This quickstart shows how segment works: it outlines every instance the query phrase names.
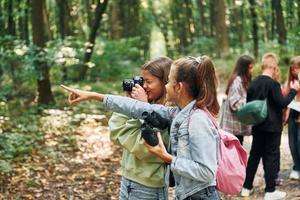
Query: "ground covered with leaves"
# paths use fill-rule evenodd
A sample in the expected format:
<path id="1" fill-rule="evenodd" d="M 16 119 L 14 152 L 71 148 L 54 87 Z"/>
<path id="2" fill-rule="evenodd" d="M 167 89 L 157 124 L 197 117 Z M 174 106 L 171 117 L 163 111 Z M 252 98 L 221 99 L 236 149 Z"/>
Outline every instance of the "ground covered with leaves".
<path id="1" fill-rule="evenodd" d="M 109 139 L 109 134 L 107 124 L 107 116 L 96 114 L 79 114 L 71 109 L 60 110 L 50 109 L 45 109 L 37 115 L 34 110 L 31 116 L 28 112 L 24 121 L 16 121 L 7 117 L 0 118 L 0 127 L 2 131 L 0 141 L 0 169 L 1 173 L 0 182 L 0 199 L 20 199 L 75 200 L 109 200 L 118 199 L 119 185 L 121 174 L 119 161 L 121 157 L 122 152 L 121 148 L 111 143 Z M 287 135 L 285 132 L 282 137 L 281 154 L 281 168 L 280 177 L 284 179 L 283 185 L 277 188 L 288 193 L 288 199 L 300 199 L 300 181 L 289 180 L 288 178 L 291 168 L 291 158 L 288 146 Z M 255 186 L 254 193 L 251 197 L 245 199 L 263 199 L 263 194 L 264 184 L 262 167 L 260 164 L 254 184 Z M 245 143 L 245 147 L 249 150 L 251 142 L 251 137 L 247 137 Z M 244 199 L 240 197 L 227 197 L 222 195 L 223 199 Z M 174 191 L 170 189 L 170 199 L 174 199 Z"/>

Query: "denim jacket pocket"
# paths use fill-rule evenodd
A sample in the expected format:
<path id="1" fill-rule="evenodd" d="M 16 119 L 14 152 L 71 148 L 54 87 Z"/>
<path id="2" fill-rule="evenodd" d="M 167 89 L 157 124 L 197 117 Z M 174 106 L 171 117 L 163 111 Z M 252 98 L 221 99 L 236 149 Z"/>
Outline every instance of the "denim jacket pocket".
<path id="1" fill-rule="evenodd" d="M 186 147 L 189 143 L 189 137 L 188 128 L 185 126 L 181 126 L 178 130 L 178 148 L 182 148 Z"/>

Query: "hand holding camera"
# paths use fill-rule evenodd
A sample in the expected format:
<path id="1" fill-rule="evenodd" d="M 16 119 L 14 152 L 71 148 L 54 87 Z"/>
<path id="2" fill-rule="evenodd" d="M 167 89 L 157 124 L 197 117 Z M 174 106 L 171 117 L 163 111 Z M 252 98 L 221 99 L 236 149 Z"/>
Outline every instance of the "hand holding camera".
<path id="1" fill-rule="evenodd" d="M 167 119 L 162 118 L 160 115 L 153 111 L 150 113 L 146 111 L 142 114 L 142 115 L 144 122 L 141 126 L 141 132 L 142 136 L 147 143 L 151 146 L 156 146 L 159 142 L 158 138 L 157 137 L 157 133 L 152 129 L 154 128 L 158 128 L 162 130 L 167 128 L 169 127 L 169 123 Z"/>
<path id="2" fill-rule="evenodd" d="M 132 79 L 124 79 L 123 82 L 123 91 L 124 91 L 128 94 L 126 95 L 134 99 L 144 102 L 148 102 L 148 98 L 146 93 L 144 89 L 143 88 L 143 77 L 139 76 L 136 76 Z"/>

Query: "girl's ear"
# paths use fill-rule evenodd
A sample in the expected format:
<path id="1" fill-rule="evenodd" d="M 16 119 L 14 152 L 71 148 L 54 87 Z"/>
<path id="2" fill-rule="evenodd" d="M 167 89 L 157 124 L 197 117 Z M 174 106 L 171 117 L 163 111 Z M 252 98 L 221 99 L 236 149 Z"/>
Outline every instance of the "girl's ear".
<path id="1" fill-rule="evenodd" d="M 184 86 L 183 82 L 179 82 L 177 85 L 178 89 L 177 87 L 177 93 L 182 94 L 182 93 L 185 89 L 185 84 Z"/>

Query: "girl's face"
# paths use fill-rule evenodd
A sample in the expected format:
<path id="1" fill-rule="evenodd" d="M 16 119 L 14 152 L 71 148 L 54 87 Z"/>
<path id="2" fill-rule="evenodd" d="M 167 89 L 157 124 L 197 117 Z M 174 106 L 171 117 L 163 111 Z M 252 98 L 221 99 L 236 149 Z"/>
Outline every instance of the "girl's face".
<path id="1" fill-rule="evenodd" d="M 144 79 L 144 82 L 143 87 L 147 95 L 148 99 L 149 103 L 150 102 L 160 99 L 164 94 L 164 85 L 162 81 L 160 81 L 160 79 L 154 76 L 147 70 L 142 70 L 142 75 Z"/>
<path id="2" fill-rule="evenodd" d="M 254 63 L 251 63 L 249 66 L 249 74 L 252 74 L 254 67 Z"/>
<path id="3" fill-rule="evenodd" d="M 176 85 L 178 84 L 176 80 L 175 79 L 176 75 L 176 71 L 175 68 L 177 68 L 173 65 L 171 65 L 170 73 L 169 74 L 168 78 L 169 80 L 165 87 L 166 87 L 166 101 L 173 102 L 176 104 L 178 98 L 179 98 L 177 93 L 175 89 L 176 89 Z"/>
<path id="4" fill-rule="evenodd" d="M 295 77 L 297 80 L 298 76 L 299 72 L 300 74 L 300 66 L 294 64 L 294 65 L 291 66 L 291 73 L 294 79 Z"/>

